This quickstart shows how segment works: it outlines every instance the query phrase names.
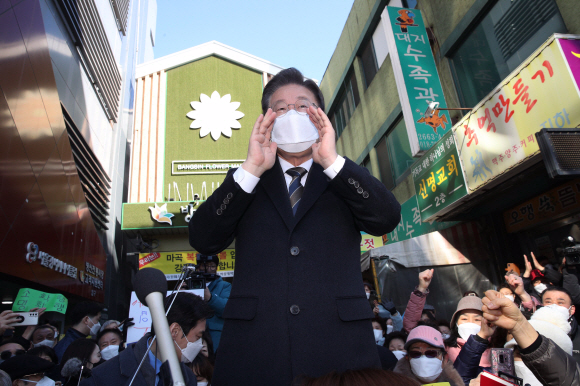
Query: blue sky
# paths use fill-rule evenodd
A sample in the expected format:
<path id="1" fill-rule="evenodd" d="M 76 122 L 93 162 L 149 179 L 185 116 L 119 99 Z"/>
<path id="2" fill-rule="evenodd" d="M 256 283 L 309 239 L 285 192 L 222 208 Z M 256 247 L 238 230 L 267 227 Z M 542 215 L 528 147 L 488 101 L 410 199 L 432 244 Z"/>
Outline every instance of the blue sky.
<path id="1" fill-rule="evenodd" d="M 335 48 L 354 0 L 267 1 L 251 0 L 158 0 L 155 58 L 160 57 L 213 40 L 215 40 L 284 67 L 295 67 L 302 71 L 305 76 L 321 80 Z"/>

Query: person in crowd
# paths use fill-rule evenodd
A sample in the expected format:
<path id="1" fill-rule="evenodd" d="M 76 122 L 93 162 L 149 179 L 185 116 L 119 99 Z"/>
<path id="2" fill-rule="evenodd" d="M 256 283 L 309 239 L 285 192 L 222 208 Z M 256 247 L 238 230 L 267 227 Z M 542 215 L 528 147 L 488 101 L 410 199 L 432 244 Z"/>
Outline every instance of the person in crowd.
<path id="1" fill-rule="evenodd" d="M 197 382 L 197 386 L 207 386 L 211 385 L 214 367 L 207 357 L 203 355 L 197 355 L 193 361 L 189 366 L 196 377 Z"/>
<path id="2" fill-rule="evenodd" d="M 105 322 L 104 322 L 100 329 L 99 333 L 100 332 L 104 331 L 106 329 L 119 329 L 119 328 L 121 324 L 119 321 L 115 320 L 109 320 Z"/>
<path id="3" fill-rule="evenodd" d="M 476 291 L 469 290 L 471 291 L 466 291 L 463 295 L 463 297 L 472 296 L 479 297 L 479 296 Z"/>
<path id="4" fill-rule="evenodd" d="M 394 371 L 407 376 L 417 381 L 422 385 L 426 384 L 447 382 L 452 386 L 463 386 L 464 382 L 459 374 L 448 359 L 441 334 L 437 329 L 427 326 L 419 326 L 411 330 L 404 347 L 407 353 L 397 364 Z"/>
<path id="5" fill-rule="evenodd" d="M 543 270 L 537 269 L 532 269 L 532 266 L 525 254 L 524 256 L 526 269 L 522 277 L 524 285 L 524 289 L 533 297 L 537 299 L 541 304 L 541 295 L 548 285 L 553 285 L 550 279 L 553 279 L 556 284 L 558 284 L 560 280 L 549 273 L 557 272 L 553 270 L 547 270 L 541 266 Z M 532 253 L 532 259 L 534 260 L 534 264 L 538 264 L 534 254 Z M 548 273 L 549 277 L 545 277 L 545 273 Z"/>
<path id="6" fill-rule="evenodd" d="M 102 360 L 109 360 L 119 354 L 119 350 L 123 343 L 123 336 L 121 332 L 116 328 L 111 328 L 103 330 L 98 334 L 97 339 L 97 343 L 101 352 Z"/>
<path id="7" fill-rule="evenodd" d="M 77 385 L 80 379 L 86 379 L 91 377 L 92 372 L 96 365 L 101 362 L 101 357 L 99 348 L 95 341 L 91 339 L 77 339 L 71 343 L 65 352 L 60 363 L 60 369 L 64 386 L 70 386 Z"/>
<path id="8" fill-rule="evenodd" d="M 377 345 L 383 346 L 385 339 L 386 321 L 382 318 L 378 316 L 375 316 L 372 320 L 373 331 L 375 336 L 375 341 Z"/>
<path id="9" fill-rule="evenodd" d="M 202 334 L 202 350 L 201 348 L 200 354 L 205 355 L 209 359 L 211 364 L 215 366 L 215 352 L 212 339 L 210 333 L 206 329 Z"/>
<path id="10" fill-rule="evenodd" d="M 375 335 L 375 340 L 377 345 L 377 349 L 381 363 L 381 367 L 386 370 L 392 370 L 395 366 L 398 359 L 388 348 L 384 347 L 386 326 L 386 321 L 378 316 L 375 316 L 372 320 L 373 331 Z"/>
<path id="11" fill-rule="evenodd" d="M 410 378 L 392 371 L 369 368 L 360 370 L 347 370 L 343 372 L 332 371 L 328 374 L 316 378 L 306 377 L 300 377 L 294 384 L 302 386 L 328 386 L 332 385 L 349 386 L 382 386 L 386 385 L 409 386 L 415 386 L 418 384 Z"/>
<path id="12" fill-rule="evenodd" d="M 434 272 L 434 269 L 428 269 L 419 273 L 419 284 L 411 294 L 405 313 L 405 317 L 403 323 L 404 330 L 408 333 L 417 326 L 418 321 L 421 319 L 422 312 L 425 306 L 426 298 L 429 292 L 428 288 L 432 280 Z"/>
<path id="13" fill-rule="evenodd" d="M 40 384 L 43 385 L 54 385 L 54 382 L 45 375 L 49 372 L 56 366 L 51 362 L 43 359 L 37 356 L 29 355 L 20 355 L 8 359 L 0 364 L 0 369 L 10 376 L 12 386 L 28 386 Z"/>
<path id="14" fill-rule="evenodd" d="M 451 332 L 450 328 L 449 327 L 450 325 L 448 321 L 443 319 L 440 319 L 436 322 L 437 328 L 441 333 L 443 337 L 444 341 L 445 340 L 449 339 Z"/>
<path id="15" fill-rule="evenodd" d="M 39 325 L 35 327 L 31 335 L 31 339 L 30 341 L 34 347 L 44 346 L 52 348 L 55 346 L 56 342 L 54 330 L 50 325 L 43 324 L 45 325 Z"/>
<path id="16" fill-rule="evenodd" d="M 207 328 L 211 335 L 215 350 L 217 351 L 221 337 L 224 323 L 223 314 L 226 305 L 231 291 L 231 284 L 225 281 L 217 274 L 217 270 L 219 263 L 219 258 L 215 255 L 197 255 L 198 271 L 216 275 L 207 279 L 209 284 L 204 290 L 204 299 L 214 312 L 214 316 L 207 321 Z"/>
<path id="17" fill-rule="evenodd" d="M 18 315 L 12 311 L 10 310 L 6 310 L 0 313 L 0 336 L 4 334 L 6 330 L 14 330 L 14 328 L 13 324 L 18 322 Z"/>
<path id="18" fill-rule="evenodd" d="M 541 305 L 541 298 L 540 301 L 537 297 L 531 296 L 525 289 L 524 279 L 513 272 L 505 276 L 506 284 L 500 288 L 500 292 L 509 299 L 515 302 L 515 304 L 519 306 L 521 311 L 529 318 L 533 312 L 535 312 L 536 308 Z"/>
<path id="19" fill-rule="evenodd" d="M 49 347 L 45 346 L 39 346 L 30 349 L 26 353 L 26 355 L 30 355 L 37 356 L 45 360 L 52 362 L 55 366 L 54 368 L 46 373 L 46 376 L 60 385 L 61 381 L 60 369 L 58 365 L 58 359 L 53 349 Z"/>
<path id="20" fill-rule="evenodd" d="M 446 340 L 447 350 L 450 359 L 466 385 L 482 371 L 491 367 L 491 361 L 489 344 L 489 340 L 494 332 L 494 328 L 487 323 L 482 322 L 482 309 L 483 303 L 479 297 L 471 296 L 467 296 L 460 299 L 456 311 L 453 315 L 451 321 L 451 336 Z"/>
<path id="21" fill-rule="evenodd" d="M 206 320 L 213 316 L 213 311 L 205 301 L 199 297 L 190 293 L 179 292 L 166 297 L 165 304 L 173 304 L 167 315 L 167 319 L 177 358 L 182 362 L 181 369 L 187 386 L 196 385 L 196 378 L 190 369 L 186 367 L 184 363 L 191 363 L 201 350 L 202 346 L 202 335 L 206 327 Z M 150 333 L 145 334 L 138 342 L 130 345 L 116 356 L 94 369 L 91 377 L 82 381 L 81 386 L 120 385 L 128 383 L 137 369 L 143 357 L 147 356 L 135 379 L 134 386 L 157 385 L 160 379 L 165 379 L 164 372 L 169 371 L 160 360 L 157 344 L 152 339 L 155 334 L 154 326 Z M 146 353 L 149 346 L 151 351 Z M 147 380 L 154 379 L 154 383 Z"/>
<path id="22" fill-rule="evenodd" d="M 421 314 L 421 316 L 420 320 L 428 324 L 436 324 L 436 312 L 435 308 L 431 305 L 429 304 L 425 304 Z"/>
<path id="23" fill-rule="evenodd" d="M 542 306 L 557 310 L 561 309 L 565 309 L 567 314 L 569 315 L 568 320 L 570 327 L 568 334 L 571 339 L 574 341 L 578 331 L 578 323 L 575 317 L 574 318 L 576 308 L 572 301 L 572 296 L 567 290 L 561 287 L 550 286 L 542 293 Z"/>
<path id="24" fill-rule="evenodd" d="M 64 337 L 58 342 L 54 348 L 58 357 L 61 362 L 64 354 L 70 344 L 78 339 L 85 339 L 89 334 L 94 337 L 96 337 L 101 327 L 100 322 L 102 307 L 95 303 L 89 302 L 79 302 L 72 310 L 70 314 L 70 319 L 72 323 L 72 327 L 68 329 Z"/>
<path id="25" fill-rule="evenodd" d="M 12 357 L 25 354 L 26 350 L 19 342 L 12 339 L 3 341 L 0 345 L 0 361 L 4 361 Z"/>
<path id="26" fill-rule="evenodd" d="M 1 370 L 0 371 L 0 386 L 12 386 L 12 381 L 10 377 L 5 371 Z"/>
<path id="27" fill-rule="evenodd" d="M 499 288 L 498 292 L 500 292 L 505 297 L 514 302 L 517 304 L 518 302 L 514 292 L 508 284 L 502 284 Z M 506 282 L 508 279 L 508 275 L 506 275 Z"/>
<path id="28" fill-rule="evenodd" d="M 395 356 L 399 361 L 406 353 L 405 348 L 404 348 L 407 337 L 406 333 L 402 331 L 398 331 L 387 335 L 386 334 L 384 346 L 388 348 Z"/>
<path id="29" fill-rule="evenodd" d="M 360 277 L 360 231 L 379 236 L 389 232 L 400 223 L 400 206 L 393 194 L 364 168 L 337 154 L 335 131 L 324 111 L 324 98 L 317 85 L 294 68 L 287 68 L 274 76 L 264 88 L 262 98 L 263 115 L 259 116 L 250 137 L 247 157 L 239 169 L 231 169 L 221 185 L 195 212 L 189 224 L 190 243 L 195 250 L 210 255 L 222 251 L 236 239 L 236 277 L 224 315 L 225 323 L 216 361 L 215 383 L 289 384 L 298 374 L 317 376 L 334 370 L 380 366 L 370 322 L 372 310 L 364 311 L 367 303 Z"/>
<path id="30" fill-rule="evenodd" d="M 392 299 L 383 299 L 380 304 L 376 305 L 373 311 L 376 315 L 382 318 L 387 320 L 387 324 L 393 326 L 393 331 L 399 331 L 403 329 L 403 320 L 401 314 L 398 312 Z M 387 328 L 387 333 L 390 333 L 388 326 Z M 388 323 L 389 319 L 392 323 Z"/>
<path id="31" fill-rule="evenodd" d="M 385 320 L 386 330 L 385 329 L 385 334 L 388 334 L 394 331 L 393 319 L 391 318 L 389 318 Z"/>
<path id="32" fill-rule="evenodd" d="M 483 299 L 483 317 L 490 323 L 508 330 L 513 336 L 519 349 L 519 353 L 525 365 L 544 386 L 580 385 L 580 367 L 572 357 L 550 339 L 539 334 L 534 327 L 524 316 L 515 304 L 496 291 L 488 290 Z"/>

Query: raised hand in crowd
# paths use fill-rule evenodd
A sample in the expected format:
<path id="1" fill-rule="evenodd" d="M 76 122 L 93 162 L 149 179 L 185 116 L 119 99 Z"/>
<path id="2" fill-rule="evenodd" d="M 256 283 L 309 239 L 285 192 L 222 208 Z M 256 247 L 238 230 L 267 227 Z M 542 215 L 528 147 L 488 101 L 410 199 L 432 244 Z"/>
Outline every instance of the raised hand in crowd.
<path id="1" fill-rule="evenodd" d="M 531 252 L 531 255 L 534 265 L 535 268 L 542 272 L 545 270 L 545 267 L 538 263 L 538 262 L 533 252 Z"/>
<path id="2" fill-rule="evenodd" d="M 11 326 L 18 321 L 18 315 L 10 310 L 6 310 L 1 313 L 0 314 L 0 334 L 2 334 L 8 329 L 13 330 L 15 326 Z"/>
<path id="3" fill-rule="evenodd" d="M 510 274 L 505 276 L 506 283 L 507 283 L 515 294 L 520 298 L 523 303 L 531 302 L 532 300 L 531 296 L 525 291 L 524 285 L 522 277 L 518 276 L 514 274 Z"/>
<path id="4" fill-rule="evenodd" d="M 532 266 L 528 259 L 526 255 L 524 255 L 525 265 L 525 271 L 523 275 L 524 278 L 529 278 L 532 270 Z M 532 254 L 533 256 L 533 253 Z"/>
<path id="5" fill-rule="evenodd" d="M 418 290 L 419 290 L 424 293 L 426 292 L 432 280 L 434 272 L 434 269 L 428 269 L 419 273 L 419 281 Z"/>

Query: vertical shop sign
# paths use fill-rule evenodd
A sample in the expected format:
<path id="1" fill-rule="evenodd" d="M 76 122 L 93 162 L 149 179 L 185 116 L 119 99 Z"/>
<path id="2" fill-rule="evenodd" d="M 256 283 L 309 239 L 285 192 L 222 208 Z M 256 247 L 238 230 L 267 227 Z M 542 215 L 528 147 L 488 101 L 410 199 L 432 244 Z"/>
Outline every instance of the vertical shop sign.
<path id="1" fill-rule="evenodd" d="M 453 128 L 466 179 L 469 194 L 539 153 L 539 148 L 534 134 L 544 128 L 570 128 L 580 126 L 580 98 L 574 76 L 580 76 L 580 40 L 563 39 L 563 35 L 555 35 L 541 46 L 490 94 L 459 122 Z"/>
<path id="2" fill-rule="evenodd" d="M 459 158 L 454 138 L 450 130 L 438 143 L 414 164 L 411 168 L 420 215 L 423 222 L 430 221 L 434 215 L 466 195 L 467 191 L 462 168 Z"/>
<path id="3" fill-rule="evenodd" d="M 422 221 L 419 207 L 417 203 L 417 196 L 413 196 L 401 205 L 401 220 L 397 227 L 391 232 L 383 236 L 384 245 L 386 245 L 409 239 L 433 232 L 448 228 L 459 223 L 455 221 L 449 222 L 437 222 L 435 221 L 431 223 Z"/>
<path id="4" fill-rule="evenodd" d="M 406 127 L 413 157 L 429 149 L 448 131 L 451 125 L 451 119 L 447 112 L 436 110 L 432 117 L 424 117 L 424 113 L 431 102 L 438 102 L 441 108 L 447 107 L 428 37 L 420 10 L 391 7 L 386 7 L 381 17 L 385 26 L 386 37 Z"/>

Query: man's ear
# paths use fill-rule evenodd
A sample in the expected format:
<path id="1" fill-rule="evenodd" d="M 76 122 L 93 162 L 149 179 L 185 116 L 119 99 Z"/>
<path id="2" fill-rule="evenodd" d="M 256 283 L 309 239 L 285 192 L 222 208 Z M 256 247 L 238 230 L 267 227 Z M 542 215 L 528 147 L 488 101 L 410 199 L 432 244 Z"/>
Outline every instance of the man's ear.
<path id="1" fill-rule="evenodd" d="M 570 314 L 571 316 L 575 314 L 575 307 L 573 304 L 570 309 Z"/>
<path id="2" fill-rule="evenodd" d="M 172 338 L 175 339 L 180 338 L 181 333 L 182 331 L 180 326 L 177 322 L 173 322 L 169 327 Z"/>
<path id="3" fill-rule="evenodd" d="M 90 319 L 88 315 L 87 315 L 83 317 L 82 322 L 83 323 L 87 325 L 88 325 L 88 320 Z"/>

